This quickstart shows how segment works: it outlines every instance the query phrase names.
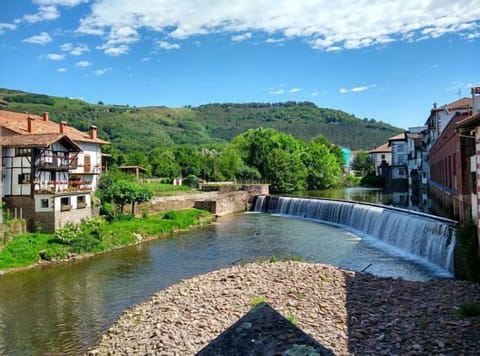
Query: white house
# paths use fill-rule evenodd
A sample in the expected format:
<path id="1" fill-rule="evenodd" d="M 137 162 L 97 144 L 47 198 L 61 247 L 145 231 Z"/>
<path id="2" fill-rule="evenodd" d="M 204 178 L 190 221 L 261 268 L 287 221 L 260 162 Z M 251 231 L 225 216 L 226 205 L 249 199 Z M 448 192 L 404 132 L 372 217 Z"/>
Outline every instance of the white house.
<path id="1" fill-rule="evenodd" d="M 0 144 L 3 148 L 3 196 L 6 208 L 18 212 L 17 216 L 21 216 L 26 219 L 30 231 L 39 228 L 43 231 L 53 231 L 70 222 L 76 223 L 92 216 L 91 201 L 91 193 L 96 189 L 101 171 L 101 146 L 107 142 L 98 138 L 96 128 L 92 127 L 89 132 L 85 133 L 68 126 L 65 122 L 57 123 L 50 121 L 47 113 L 41 116 L 0 110 Z"/>

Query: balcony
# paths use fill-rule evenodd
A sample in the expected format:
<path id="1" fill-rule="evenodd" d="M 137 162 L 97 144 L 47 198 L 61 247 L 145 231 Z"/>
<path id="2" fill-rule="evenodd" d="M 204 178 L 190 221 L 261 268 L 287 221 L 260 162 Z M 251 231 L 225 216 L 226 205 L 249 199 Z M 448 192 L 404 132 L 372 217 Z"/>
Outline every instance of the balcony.
<path id="1" fill-rule="evenodd" d="M 74 166 L 71 161 L 62 157 L 54 156 L 46 160 L 40 159 L 36 164 L 35 166 L 37 170 L 56 171 L 67 171 L 71 169 L 73 169 Z"/>
<path id="2" fill-rule="evenodd" d="M 86 182 L 80 181 L 82 182 L 74 181 L 76 182 L 56 181 L 45 181 L 41 182 L 34 182 L 34 194 L 57 194 L 73 192 L 88 192 L 92 191 L 91 185 Z"/>

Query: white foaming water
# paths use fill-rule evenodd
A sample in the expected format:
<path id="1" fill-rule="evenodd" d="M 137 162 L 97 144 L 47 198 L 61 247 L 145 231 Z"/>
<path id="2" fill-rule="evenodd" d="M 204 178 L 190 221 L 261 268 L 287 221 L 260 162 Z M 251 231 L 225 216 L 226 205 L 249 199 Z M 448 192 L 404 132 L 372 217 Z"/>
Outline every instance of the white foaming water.
<path id="1" fill-rule="evenodd" d="M 259 196 L 256 201 L 254 211 L 278 214 L 319 221 L 337 225 L 354 232 L 360 236 L 372 241 L 383 249 L 390 246 L 395 254 L 404 253 L 406 257 L 415 259 L 427 264 L 436 269 L 440 269 L 453 276 L 454 271 L 454 260 L 455 238 L 452 226 L 454 221 L 425 214 L 421 214 L 379 205 L 375 205 L 343 201 L 286 197 L 273 197 Z"/>

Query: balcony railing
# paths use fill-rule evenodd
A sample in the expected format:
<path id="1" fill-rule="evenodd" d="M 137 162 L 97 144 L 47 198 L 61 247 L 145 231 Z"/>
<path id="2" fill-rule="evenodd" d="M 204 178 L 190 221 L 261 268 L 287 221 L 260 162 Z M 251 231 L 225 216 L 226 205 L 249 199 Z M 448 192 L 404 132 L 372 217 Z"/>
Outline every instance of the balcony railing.
<path id="1" fill-rule="evenodd" d="M 89 192 L 93 190 L 90 184 L 77 184 L 57 182 L 51 182 L 47 182 L 35 183 L 34 193 L 39 194 L 52 194 L 74 192 Z"/>
<path id="2" fill-rule="evenodd" d="M 75 167 L 70 160 L 61 158 L 54 158 L 50 160 L 39 160 L 36 165 L 36 168 L 40 170 L 63 170 L 67 171 L 75 168 Z"/>

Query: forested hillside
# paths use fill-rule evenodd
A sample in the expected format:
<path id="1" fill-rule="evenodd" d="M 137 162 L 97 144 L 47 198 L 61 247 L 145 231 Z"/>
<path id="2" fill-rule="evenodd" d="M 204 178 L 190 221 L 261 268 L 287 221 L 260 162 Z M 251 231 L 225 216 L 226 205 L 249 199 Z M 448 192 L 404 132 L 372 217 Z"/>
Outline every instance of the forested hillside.
<path id="1" fill-rule="evenodd" d="M 115 105 L 105 105 L 101 102 L 94 104 L 87 103 L 81 100 L 27 93 L 14 90 L 0 89 L 0 99 L 5 100 L 0 109 L 37 114 L 48 111 L 52 120 L 57 121 L 65 120 L 70 125 L 86 131 L 92 123 L 98 127 L 100 136 L 113 144 L 118 151 L 125 153 L 136 152 L 148 153 L 155 147 L 167 145 L 184 144 L 192 144 L 197 145 L 228 142 L 238 135 L 249 129 L 258 127 L 273 128 L 307 141 L 321 134 L 333 143 L 353 149 L 370 149 L 385 142 L 388 138 L 400 132 L 399 128 L 371 119 L 359 119 L 354 116 L 338 110 L 319 108 L 310 102 L 290 102 L 274 104 L 253 103 L 243 104 L 210 104 L 197 107 L 174 108 L 160 107 L 145 107 L 141 108 Z"/>

